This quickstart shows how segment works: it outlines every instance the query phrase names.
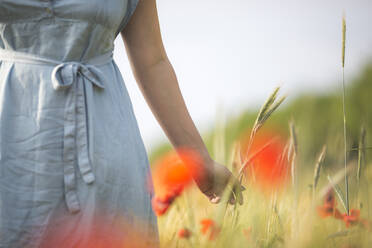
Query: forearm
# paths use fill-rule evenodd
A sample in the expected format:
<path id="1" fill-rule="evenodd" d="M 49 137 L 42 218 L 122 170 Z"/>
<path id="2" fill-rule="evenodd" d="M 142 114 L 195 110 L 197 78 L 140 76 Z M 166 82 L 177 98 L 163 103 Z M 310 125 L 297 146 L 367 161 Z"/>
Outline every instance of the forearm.
<path id="1" fill-rule="evenodd" d="M 176 149 L 183 147 L 194 149 L 201 155 L 204 160 L 210 161 L 210 157 L 207 149 L 188 111 L 178 84 L 178 81 L 172 65 L 167 58 L 165 58 L 150 66 L 146 67 L 138 67 L 135 76 L 141 90 L 152 112 L 172 144 Z"/>
<path id="2" fill-rule="evenodd" d="M 189 114 L 180 90 L 174 69 L 168 59 L 165 51 L 161 37 L 156 6 L 156 0 L 139 1 L 136 12 L 121 33 L 135 78 L 151 110 L 175 149 L 182 148 L 187 148 L 195 150 L 200 155 L 203 160 L 201 162 L 204 170 L 192 170 L 195 181 L 202 192 L 213 202 L 218 202 L 226 186 L 232 177 L 231 173 L 227 168 L 211 159 L 203 141 Z M 241 195 L 238 198 L 242 199 L 240 190 L 236 191 L 234 186 L 235 194 Z M 235 178 L 236 185 L 241 185 Z M 200 163 L 192 163 L 192 165 L 196 165 Z"/>

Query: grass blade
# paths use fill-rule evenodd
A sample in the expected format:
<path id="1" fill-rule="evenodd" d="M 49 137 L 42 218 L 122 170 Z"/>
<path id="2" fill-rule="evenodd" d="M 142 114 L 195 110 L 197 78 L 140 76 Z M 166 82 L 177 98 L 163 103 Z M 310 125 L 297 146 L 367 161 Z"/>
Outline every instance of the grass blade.
<path id="1" fill-rule="evenodd" d="M 357 176 L 357 182 L 359 186 L 360 179 L 362 172 L 363 168 L 362 168 L 365 161 L 365 148 L 366 130 L 364 125 L 361 129 L 360 139 L 359 140 L 358 155 L 358 159 Z"/>
<path id="2" fill-rule="evenodd" d="M 324 145 L 319 156 L 318 157 L 317 161 L 315 165 L 314 171 L 313 186 L 313 191 L 315 192 L 319 179 L 320 175 L 320 171 L 322 166 L 322 164 L 324 160 L 326 152 L 326 146 Z"/>
<path id="3" fill-rule="evenodd" d="M 294 123 L 292 120 L 289 125 L 290 127 L 290 141 L 291 139 L 290 146 L 290 151 L 289 151 L 291 155 L 291 171 L 292 183 L 293 187 L 295 187 L 297 183 L 296 181 L 297 175 L 296 165 L 295 161 L 297 156 L 298 150 L 298 145 L 297 136 Z"/>
<path id="4" fill-rule="evenodd" d="M 332 186 L 339 198 L 346 212 L 348 211 L 346 200 L 343 193 L 341 189 L 338 185 L 338 184 L 333 183 L 333 182 L 330 176 L 328 175 L 327 177 Z"/>

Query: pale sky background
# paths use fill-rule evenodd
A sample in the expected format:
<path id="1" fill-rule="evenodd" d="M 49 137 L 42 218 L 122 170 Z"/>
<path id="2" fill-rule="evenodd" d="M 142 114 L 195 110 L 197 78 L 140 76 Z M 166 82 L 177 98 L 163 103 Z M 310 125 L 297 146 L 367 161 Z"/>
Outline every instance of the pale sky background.
<path id="1" fill-rule="evenodd" d="M 233 115 L 237 115 L 246 108 L 255 108 L 260 106 L 276 85 L 281 85 L 283 92 L 289 96 L 288 101 L 294 98 L 301 92 L 321 92 L 339 87 L 341 55 L 341 20 L 344 9 L 346 14 L 347 28 L 346 79 L 350 79 L 359 72 L 364 64 L 372 58 L 372 0 L 214 0 L 157 0 L 157 4 L 163 41 L 169 58 L 175 70 L 181 90 L 189 111 L 197 127 L 201 133 L 214 123 L 217 110 Z M 148 151 L 157 144 L 168 140 L 146 103 L 133 77 L 120 35 L 115 42 L 114 58 L 121 71 L 132 101 L 143 140 Z"/>

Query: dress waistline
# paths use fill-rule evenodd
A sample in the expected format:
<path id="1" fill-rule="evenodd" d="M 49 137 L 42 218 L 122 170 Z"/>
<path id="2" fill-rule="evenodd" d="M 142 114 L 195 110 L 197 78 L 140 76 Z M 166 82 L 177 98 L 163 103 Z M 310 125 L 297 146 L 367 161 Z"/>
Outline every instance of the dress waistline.
<path id="1" fill-rule="evenodd" d="M 64 113 L 64 130 L 63 147 L 64 195 L 67 207 L 70 213 L 74 213 L 80 211 L 80 203 L 78 198 L 76 189 L 77 187 L 75 175 L 75 165 L 77 161 L 79 170 L 85 183 L 90 184 L 95 181 L 91 159 L 89 152 L 89 142 L 94 137 L 89 137 L 89 133 L 87 121 L 88 106 L 92 106 L 86 97 L 86 90 L 93 91 L 93 86 L 100 90 L 103 90 L 107 81 L 104 75 L 97 66 L 106 64 L 112 62 L 113 53 L 110 52 L 85 61 L 69 61 L 65 62 L 37 56 L 32 54 L 18 52 L 0 49 L 0 61 L 5 61 L 55 66 L 54 67 L 51 74 L 52 85 L 55 90 L 64 90 L 68 91 L 66 98 Z"/>

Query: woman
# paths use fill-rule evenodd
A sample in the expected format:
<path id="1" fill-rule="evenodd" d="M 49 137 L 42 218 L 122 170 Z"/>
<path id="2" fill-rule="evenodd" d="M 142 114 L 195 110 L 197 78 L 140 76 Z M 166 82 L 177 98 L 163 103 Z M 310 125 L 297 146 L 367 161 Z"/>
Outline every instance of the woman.
<path id="1" fill-rule="evenodd" d="M 146 181 L 149 170 L 148 159 L 129 97 L 121 75 L 112 57 L 114 40 L 120 32 L 123 39 L 136 80 L 152 111 L 175 148 L 187 147 L 198 152 L 203 159 L 201 176 L 194 178 L 201 191 L 213 202 L 218 202 L 231 174 L 226 168 L 212 160 L 185 106 L 175 74 L 164 49 L 161 38 L 155 0 L 110 0 L 106 1 L 66 0 L 0 0 L 0 186 L 0 247 L 98 247 L 99 242 L 104 242 L 104 247 L 115 247 L 128 241 L 133 242 L 133 231 L 144 240 L 153 242 L 150 246 L 155 247 L 158 243 L 156 219 L 151 208 L 151 194 L 147 190 Z M 233 193 L 229 203 L 236 202 Z"/>

